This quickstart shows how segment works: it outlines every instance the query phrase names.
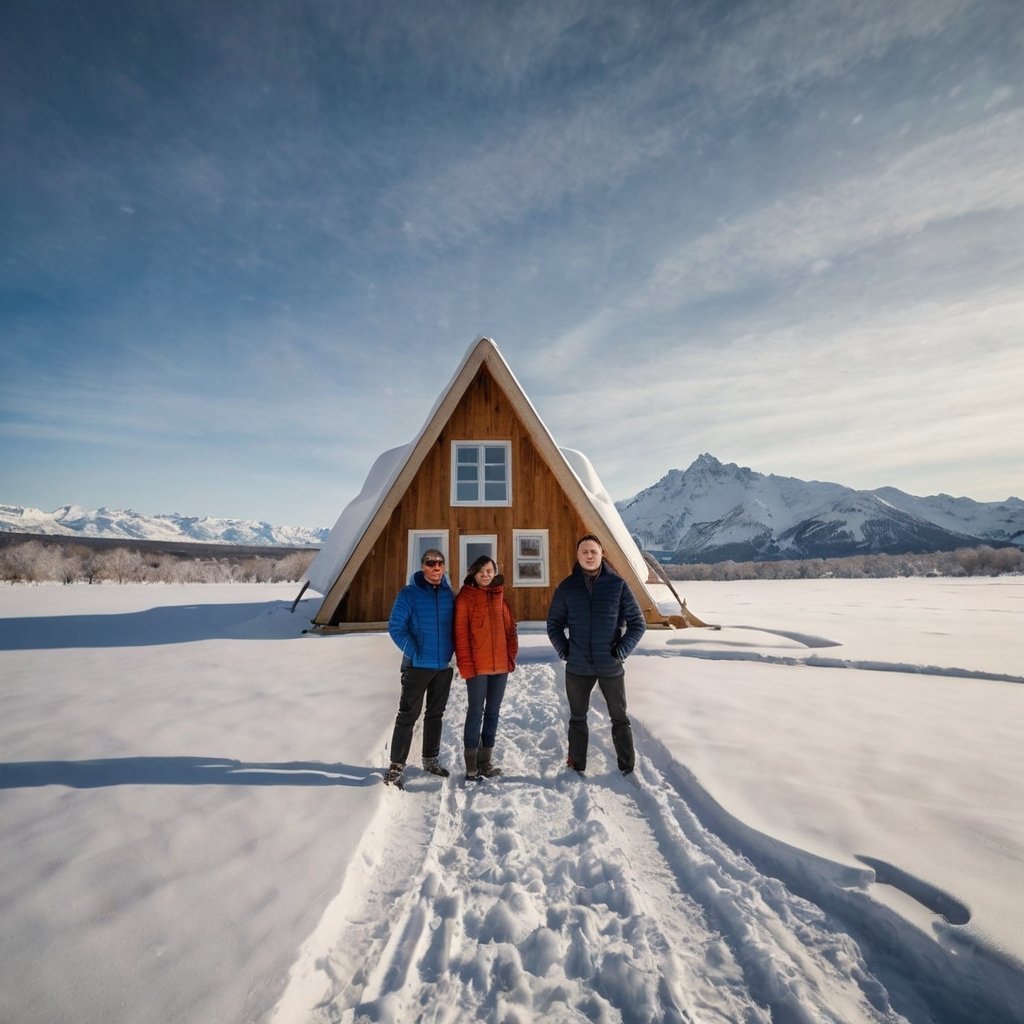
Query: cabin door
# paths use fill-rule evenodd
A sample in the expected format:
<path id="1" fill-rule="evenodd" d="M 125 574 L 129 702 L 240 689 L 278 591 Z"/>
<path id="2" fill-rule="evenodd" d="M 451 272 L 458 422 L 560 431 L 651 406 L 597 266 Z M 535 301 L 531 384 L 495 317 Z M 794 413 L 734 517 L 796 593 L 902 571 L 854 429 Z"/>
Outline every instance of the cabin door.
<path id="1" fill-rule="evenodd" d="M 483 555 L 490 557 L 497 566 L 497 535 L 462 535 L 459 539 L 459 556 L 458 575 L 452 578 L 453 584 L 461 585 L 475 559 Z"/>

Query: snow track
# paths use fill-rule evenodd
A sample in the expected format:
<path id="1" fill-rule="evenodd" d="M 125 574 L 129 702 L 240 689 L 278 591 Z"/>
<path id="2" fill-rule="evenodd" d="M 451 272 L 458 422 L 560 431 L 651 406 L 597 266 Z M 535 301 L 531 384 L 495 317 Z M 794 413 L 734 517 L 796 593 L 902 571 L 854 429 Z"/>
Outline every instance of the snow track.
<path id="1" fill-rule="evenodd" d="M 447 715 L 444 755 L 454 772 L 444 781 L 409 766 L 405 792 L 389 790 L 337 897 L 306 944 L 273 1018 L 277 1022 L 531 1021 L 818 1022 L 933 1020 L 918 1004 L 911 1019 L 894 1010 L 887 987 L 869 968 L 856 941 L 834 916 L 756 869 L 750 860 L 707 829 L 651 759 L 642 758 L 635 779 L 623 779 L 615 770 L 607 720 L 598 694 L 592 714 L 590 773 L 582 779 L 564 769 L 564 702 L 560 675 L 550 663 L 522 666 L 506 693 L 497 753 L 506 775 L 476 784 L 462 782 L 459 732 L 466 701 L 457 681 Z"/>

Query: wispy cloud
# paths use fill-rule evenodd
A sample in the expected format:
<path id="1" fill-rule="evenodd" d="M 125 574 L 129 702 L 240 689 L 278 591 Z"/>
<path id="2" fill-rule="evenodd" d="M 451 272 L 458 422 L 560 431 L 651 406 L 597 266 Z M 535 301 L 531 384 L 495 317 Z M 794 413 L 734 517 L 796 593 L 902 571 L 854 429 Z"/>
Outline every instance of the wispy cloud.
<path id="1" fill-rule="evenodd" d="M 678 305 L 701 296 L 795 273 L 814 273 L 818 268 L 835 264 L 862 249 L 918 233 L 937 223 L 992 210 L 1019 211 L 1024 204 L 1024 110 L 1015 110 L 916 147 L 884 164 L 832 183 L 827 193 L 790 195 L 736 217 L 687 243 L 656 267 L 637 303 L 641 305 Z"/>
<path id="2" fill-rule="evenodd" d="M 479 235 L 495 224 L 514 223 L 543 213 L 566 196 L 585 196 L 595 201 L 594 190 L 619 186 L 639 170 L 675 157 L 688 140 L 721 130 L 720 120 L 744 116 L 752 100 L 763 103 L 802 87 L 840 77 L 861 62 L 876 59 L 897 44 L 938 33 L 968 7 L 962 0 L 894 5 L 877 1 L 826 6 L 814 0 L 800 0 L 765 8 L 743 7 L 719 22 L 702 22 L 691 9 L 639 8 L 635 19 L 623 7 L 615 27 L 626 32 L 627 22 L 650 43 L 650 54 L 600 83 L 587 79 L 560 95 L 557 104 L 525 104 L 525 112 L 499 107 L 492 122 L 474 138 L 457 137 L 453 150 L 430 153 L 441 158 L 439 166 L 415 167 L 416 175 L 391 187 L 385 200 L 409 241 L 419 245 L 454 244 Z M 567 59 L 565 50 L 542 46 L 533 65 Z M 549 44 L 559 36 L 549 32 Z"/>
<path id="3" fill-rule="evenodd" d="M 850 326 L 809 322 L 788 329 L 745 334 L 713 349 L 636 361 L 595 401 L 584 391 L 567 387 L 541 404 L 541 411 L 561 442 L 590 452 L 601 451 L 601 476 L 617 498 L 647 486 L 651 458 L 661 457 L 660 473 L 683 467 L 702 449 L 768 471 L 830 479 L 865 487 L 895 482 L 909 490 L 951 489 L 938 468 L 951 456 L 1006 459 L 1014 456 L 1024 472 L 1024 408 L 1015 397 L 1024 374 L 1024 349 L 1004 328 L 1024 321 L 1024 301 L 1016 290 L 991 290 L 972 295 L 969 302 L 913 304 L 878 318 L 866 315 Z M 1009 489 L 997 470 L 978 497 L 1004 498 Z M 644 451 L 643 469 L 638 473 L 637 451 Z"/>
<path id="4" fill-rule="evenodd" d="M 970 15 L 979 5 L 969 0 L 909 0 L 896 4 L 883 0 L 855 0 L 841 4 L 822 3 L 817 0 L 785 0 L 767 5 L 740 5 L 726 16 L 723 25 L 715 25 L 715 37 L 698 69 L 701 85 L 735 101 L 788 93 L 820 81 L 840 78 L 861 62 L 882 58 L 894 45 L 937 36 L 958 18 Z"/>

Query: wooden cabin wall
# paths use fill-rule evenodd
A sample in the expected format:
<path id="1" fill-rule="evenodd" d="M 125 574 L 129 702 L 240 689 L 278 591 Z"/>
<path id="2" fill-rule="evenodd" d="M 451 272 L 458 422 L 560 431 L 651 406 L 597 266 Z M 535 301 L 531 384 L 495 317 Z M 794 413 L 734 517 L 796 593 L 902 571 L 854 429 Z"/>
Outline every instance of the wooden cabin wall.
<path id="1" fill-rule="evenodd" d="M 504 392 L 484 365 L 465 393 L 393 513 L 373 549 L 358 572 L 343 604 L 343 621 L 369 622 L 386 620 L 398 590 L 406 583 L 408 530 L 449 529 L 449 573 L 463 573 L 465 568 L 458 565 L 459 534 L 496 534 L 498 539 L 498 560 L 506 577 L 506 597 L 517 620 L 544 620 L 554 588 L 574 566 L 576 541 L 585 528 Z M 511 441 L 512 505 L 508 507 L 451 507 L 451 442 L 456 440 Z M 547 529 L 549 533 L 549 587 L 512 587 L 513 529 Z M 455 591 L 463 581 L 450 578 Z"/>

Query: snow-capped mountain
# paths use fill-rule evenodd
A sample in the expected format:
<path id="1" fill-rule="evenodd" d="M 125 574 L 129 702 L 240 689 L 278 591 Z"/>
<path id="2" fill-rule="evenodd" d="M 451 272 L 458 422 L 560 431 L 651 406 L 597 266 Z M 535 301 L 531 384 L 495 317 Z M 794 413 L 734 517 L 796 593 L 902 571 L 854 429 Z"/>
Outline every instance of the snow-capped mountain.
<path id="1" fill-rule="evenodd" d="M 724 464 L 705 452 L 685 470 L 672 470 L 656 484 L 617 505 L 628 528 L 645 548 L 658 552 L 663 559 L 681 562 L 715 562 L 839 556 L 877 552 L 902 553 L 947 550 L 984 543 L 1024 545 L 1024 501 L 1012 497 L 1003 502 L 981 502 L 944 495 L 918 498 L 891 487 L 862 492 L 842 485 L 762 474 L 734 464 Z"/>
<path id="2" fill-rule="evenodd" d="M 33 534 L 158 541 L 218 543 L 241 545 L 283 547 L 319 547 L 327 537 L 328 530 L 299 527 L 275 526 L 265 522 L 171 514 L 146 516 L 132 510 L 102 508 L 90 511 L 76 505 L 64 505 L 52 512 L 15 505 L 0 504 L 0 532 L 13 532 Z"/>

